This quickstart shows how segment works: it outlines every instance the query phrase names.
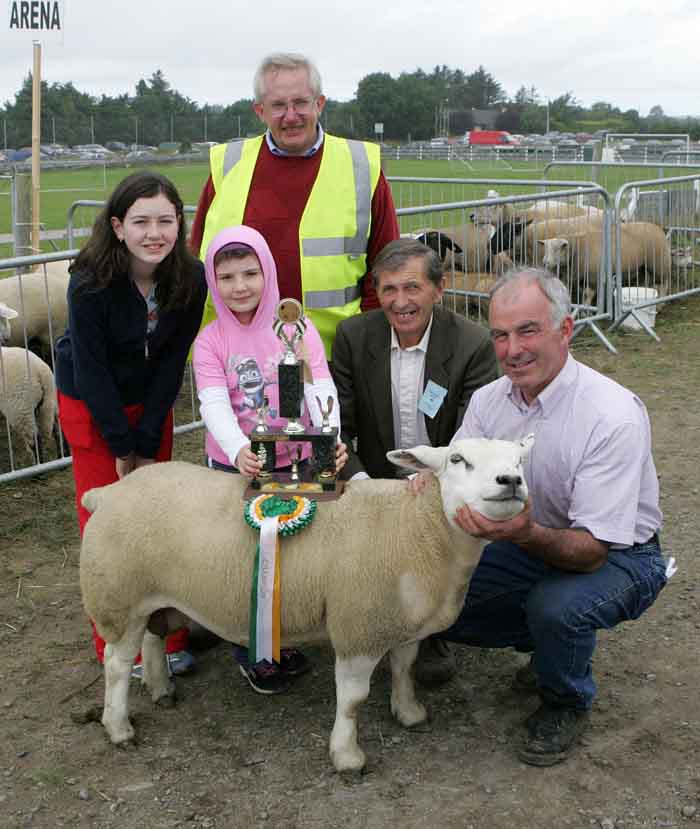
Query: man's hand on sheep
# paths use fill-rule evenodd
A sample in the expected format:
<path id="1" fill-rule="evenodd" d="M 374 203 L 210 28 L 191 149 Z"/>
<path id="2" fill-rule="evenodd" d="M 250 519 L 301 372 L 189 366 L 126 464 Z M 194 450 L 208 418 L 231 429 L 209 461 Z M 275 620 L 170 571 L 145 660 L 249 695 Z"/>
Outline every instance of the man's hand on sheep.
<path id="1" fill-rule="evenodd" d="M 492 520 L 465 504 L 456 511 L 455 522 L 460 528 L 470 535 L 495 541 L 508 541 L 523 546 L 531 539 L 534 522 L 532 518 L 529 499 L 520 513 L 514 517 L 503 521 L 496 521 Z"/>
<path id="2" fill-rule="evenodd" d="M 148 458 L 137 455 L 134 458 L 134 469 L 141 468 L 141 467 L 150 465 L 155 463 L 155 458 Z"/>

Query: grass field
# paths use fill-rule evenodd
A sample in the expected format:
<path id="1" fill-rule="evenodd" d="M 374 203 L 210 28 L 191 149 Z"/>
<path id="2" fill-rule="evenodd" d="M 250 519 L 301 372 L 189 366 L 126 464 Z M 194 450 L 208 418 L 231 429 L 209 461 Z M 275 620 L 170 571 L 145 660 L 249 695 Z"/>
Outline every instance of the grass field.
<path id="1" fill-rule="evenodd" d="M 501 195 L 536 192 L 544 188 L 528 185 L 504 185 L 498 183 L 506 180 L 543 179 L 543 166 L 534 162 L 484 161 L 470 162 L 440 160 L 390 159 L 384 163 L 385 174 L 390 177 L 399 176 L 423 178 L 492 179 L 494 184 L 392 182 L 392 189 L 397 208 L 444 203 L 483 198 L 490 187 L 497 189 Z M 140 166 L 106 168 L 100 165 L 94 167 L 63 171 L 57 170 L 43 171 L 41 179 L 41 219 L 45 229 L 64 229 L 70 205 L 79 200 L 105 200 L 118 181 Z M 658 169 L 634 167 L 598 169 L 581 165 L 574 168 L 558 166 L 550 171 L 548 178 L 575 182 L 590 181 L 592 175 L 612 195 L 626 182 L 657 177 Z M 175 183 L 186 205 L 195 205 L 208 172 L 208 163 L 182 163 L 157 167 Z M 9 181 L 0 177 L 0 235 L 11 233 Z M 76 210 L 75 227 L 89 227 L 94 219 L 95 209 L 86 207 Z M 401 221 L 402 231 L 429 224 L 428 216 L 403 217 Z M 698 172 L 698 168 L 666 167 L 666 175 L 681 175 Z M 66 249 L 66 242 L 42 243 L 43 250 Z M 8 244 L 0 244 L 0 258 L 12 256 L 12 247 Z M 449 218 L 443 215 L 438 224 L 449 222 Z"/>

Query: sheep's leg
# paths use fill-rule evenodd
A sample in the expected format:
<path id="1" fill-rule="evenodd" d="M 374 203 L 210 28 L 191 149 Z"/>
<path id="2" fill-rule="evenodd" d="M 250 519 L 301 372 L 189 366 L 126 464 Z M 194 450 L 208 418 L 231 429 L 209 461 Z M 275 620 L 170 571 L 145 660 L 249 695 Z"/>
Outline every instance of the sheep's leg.
<path id="1" fill-rule="evenodd" d="M 390 660 L 392 676 L 391 709 L 393 715 L 404 727 L 410 727 L 423 722 L 427 719 L 427 712 L 424 706 L 416 700 L 412 668 L 417 655 L 419 646 L 418 641 L 394 647 L 390 652 Z"/>
<path id="2" fill-rule="evenodd" d="M 357 714 L 359 706 L 365 701 L 369 693 L 371 676 L 381 657 L 360 656 L 348 659 L 336 658 L 335 675 L 337 704 L 335 721 L 330 740 L 330 753 L 333 764 L 338 772 L 359 771 L 365 766 L 365 756 L 357 741 Z"/>
<path id="3" fill-rule="evenodd" d="M 175 693 L 175 686 L 170 680 L 168 673 L 167 662 L 165 654 L 165 639 L 146 630 L 143 637 L 142 652 L 143 675 L 142 682 L 149 690 L 154 703 L 168 707 L 174 705 Z"/>
<path id="4" fill-rule="evenodd" d="M 102 722 L 112 742 L 118 745 L 134 740 L 135 733 L 128 717 L 128 694 L 132 665 L 138 653 L 143 637 L 146 621 L 144 619 L 142 625 L 131 625 L 118 643 L 108 643 L 105 648 L 104 659 L 105 685 L 105 699 Z"/>

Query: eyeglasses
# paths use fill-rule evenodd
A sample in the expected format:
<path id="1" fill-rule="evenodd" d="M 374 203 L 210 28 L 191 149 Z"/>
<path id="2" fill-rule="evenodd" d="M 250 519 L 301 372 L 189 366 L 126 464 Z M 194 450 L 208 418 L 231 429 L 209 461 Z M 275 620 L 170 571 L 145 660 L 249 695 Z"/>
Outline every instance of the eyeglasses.
<path id="1" fill-rule="evenodd" d="M 297 115 L 308 115 L 312 110 L 315 100 L 314 98 L 298 98 L 287 102 L 275 101 L 269 105 L 269 109 L 272 115 L 277 118 L 283 117 L 288 111 L 290 107 Z"/>

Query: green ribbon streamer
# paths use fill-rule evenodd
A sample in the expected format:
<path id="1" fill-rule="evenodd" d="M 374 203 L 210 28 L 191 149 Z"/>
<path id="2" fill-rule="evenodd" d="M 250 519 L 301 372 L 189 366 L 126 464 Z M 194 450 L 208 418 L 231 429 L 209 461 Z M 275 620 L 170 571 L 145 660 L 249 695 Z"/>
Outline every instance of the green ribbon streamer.
<path id="1" fill-rule="evenodd" d="M 260 546 L 258 542 L 256 549 L 251 589 L 251 598 L 249 635 L 248 656 L 249 663 L 253 665 L 258 662 L 256 650 L 257 634 L 257 605 L 258 585 L 260 558 Z"/>

